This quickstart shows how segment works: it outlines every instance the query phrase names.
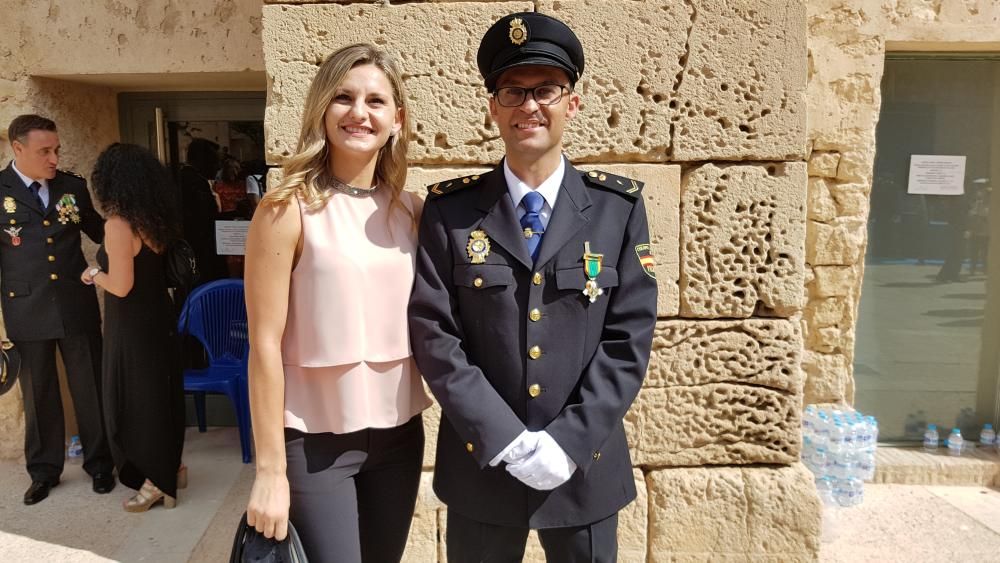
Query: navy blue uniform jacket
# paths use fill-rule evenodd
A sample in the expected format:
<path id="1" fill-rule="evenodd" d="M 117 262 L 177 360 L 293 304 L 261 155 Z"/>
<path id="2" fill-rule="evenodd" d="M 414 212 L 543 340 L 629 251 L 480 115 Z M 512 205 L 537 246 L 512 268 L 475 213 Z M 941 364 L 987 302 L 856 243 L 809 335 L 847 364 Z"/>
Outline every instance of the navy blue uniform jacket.
<path id="1" fill-rule="evenodd" d="M 564 179 L 536 261 L 533 265 L 500 167 L 483 175 L 431 186 L 420 224 L 415 283 L 409 307 L 410 335 L 414 359 L 443 410 L 437 446 L 434 490 L 450 509 L 481 522 L 518 527 L 545 528 L 584 525 L 612 515 L 636 497 L 633 475 L 622 419 L 638 393 L 646 371 L 656 317 L 656 285 L 648 252 L 649 235 L 640 182 L 598 173 L 583 174 L 567 163 Z M 491 468 L 488 462 L 524 430 L 546 430 L 579 467 L 570 480 L 552 491 L 535 491 L 508 474 L 503 467 Z M 603 268 L 596 281 L 605 291 L 593 304 L 582 294 L 586 281 L 583 257 L 586 241 L 592 253 L 603 254 Z M 491 246 L 483 264 L 474 264 L 467 249 L 472 231 L 485 231 Z"/>
<path id="2" fill-rule="evenodd" d="M 103 220 L 94 208 L 85 181 L 78 176 L 60 171 L 49 182 L 49 205 L 43 210 L 9 164 L 0 174 L 0 197 L 5 205 L 0 212 L 0 282 L 3 315 L 8 338 L 13 341 L 31 341 L 52 339 L 100 331 L 100 315 L 94 287 L 86 285 L 79 279 L 87 264 L 81 249 L 81 231 L 98 244 L 103 238 Z M 64 197 L 75 202 L 78 211 L 66 213 L 61 221 L 57 205 Z"/>

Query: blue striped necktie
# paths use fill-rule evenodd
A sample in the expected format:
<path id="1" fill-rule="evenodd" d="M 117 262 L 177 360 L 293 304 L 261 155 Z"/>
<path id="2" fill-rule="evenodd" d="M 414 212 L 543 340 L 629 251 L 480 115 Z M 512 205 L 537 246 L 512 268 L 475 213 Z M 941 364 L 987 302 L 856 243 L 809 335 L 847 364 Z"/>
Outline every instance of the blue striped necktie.
<path id="1" fill-rule="evenodd" d="M 533 261 L 537 259 L 538 251 L 544 230 L 539 214 L 544 204 L 544 199 L 542 195 L 534 191 L 530 191 L 522 198 L 522 202 L 527 212 L 521 217 L 520 222 L 526 241 L 529 253 Z"/>

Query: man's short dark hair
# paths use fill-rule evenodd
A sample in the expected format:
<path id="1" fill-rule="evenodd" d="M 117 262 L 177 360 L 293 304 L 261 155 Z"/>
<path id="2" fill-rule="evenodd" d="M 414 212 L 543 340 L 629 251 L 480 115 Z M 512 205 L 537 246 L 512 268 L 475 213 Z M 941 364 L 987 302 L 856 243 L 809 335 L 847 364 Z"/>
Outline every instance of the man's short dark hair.
<path id="1" fill-rule="evenodd" d="M 17 117 L 11 122 L 8 128 L 8 139 L 12 144 L 15 140 L 21 143 L 25 143 L 27 137 L 30 132 L 34 130 L 39 130 L 57 132 L 57 128 L 55 122 L 50 119 L 34 114 L 25 114 Z"/>

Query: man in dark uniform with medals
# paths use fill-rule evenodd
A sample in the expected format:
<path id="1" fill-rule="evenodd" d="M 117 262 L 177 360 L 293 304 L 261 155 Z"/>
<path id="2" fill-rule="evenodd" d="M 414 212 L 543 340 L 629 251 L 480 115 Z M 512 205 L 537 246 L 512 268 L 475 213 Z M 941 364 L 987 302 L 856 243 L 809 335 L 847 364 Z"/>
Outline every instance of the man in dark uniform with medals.
<path id="1" fill-rule="evenodd" d="M 637 495 L 622 419 L 640 389 L 647 368 L 656 316 L 656 288 L 641 182 L 607 173 L 577 171 L 562 155 L 563 128 L 579 109 L 580 97 L 573 89 L 585 66 L 581 42 L 563 22 L 540 13 L 520 13 L 503 17 L 484 34 L 477 61 L 490 95 L 490 113 L 505 143 L 506 157 L 494 171 L 431 185 L 421 221 L 415 283 L 409 309 L 414 358 L 443 410 L 437 446 L 434 490 L 448 506 L 447 545 L 449 561 L 521 561 L 529 529 L 536 529 L 549 562 L 614 561 L 617 555 L 617 513 Z"/>
<path id="2" fill-rule="evenodd" d="M 93 477 L 93 490 L 104 495 L 114 488 L 113 464 L 102 418 L 100 390 L 101 364 L 101 342 L 99 308 L 94 288 L 83 284 L 79 274 L 88 267 L 81 249 L 81 230 L 97 243 L 103 239 L 103 220 L 93 207 L 86 183 L 81 177 L 57 170 L 59 140 L 55 122 L 36 115 L 23 115 L 13 119 L 8 131 L 15 158 L 0 174 L 0 193 L 3 203 L 0 243 L 0 281 L 3 315 L 7 334 L 22 356 L 21 387 L 24 396 L 25 426 L 25 456 L 32 483 L 22 499 L 28 506 L 44 500 L 60 480 L 65 458 L 65 429 L 56 363 L 56 347 L 63 357 L 84 451 L 84 469 Z"/>

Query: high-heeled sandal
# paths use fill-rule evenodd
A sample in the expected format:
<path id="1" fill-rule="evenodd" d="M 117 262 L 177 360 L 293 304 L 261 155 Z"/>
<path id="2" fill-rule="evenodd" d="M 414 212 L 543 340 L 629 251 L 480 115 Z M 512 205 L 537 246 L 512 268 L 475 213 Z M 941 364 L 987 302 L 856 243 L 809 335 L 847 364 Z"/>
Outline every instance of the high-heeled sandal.
<path id="1" fill-rule="evenodd" d="M 187 488 L 188 484 L 188 467 L 182 464 L 178 470 L 176 485 L 178 489 L 183 489 Z"/>
<path id="2" fill-rule="evenodd" d="M 137 494 L 123 502 L 123 508 L 126 512 L 135 513 L 148 511 L 155 504 L 162 501 L 165 508 L 170 509 L 176 507 L 176 499 L 167 495 L 147 480 L 143 484 L 141 488 Z"/>

